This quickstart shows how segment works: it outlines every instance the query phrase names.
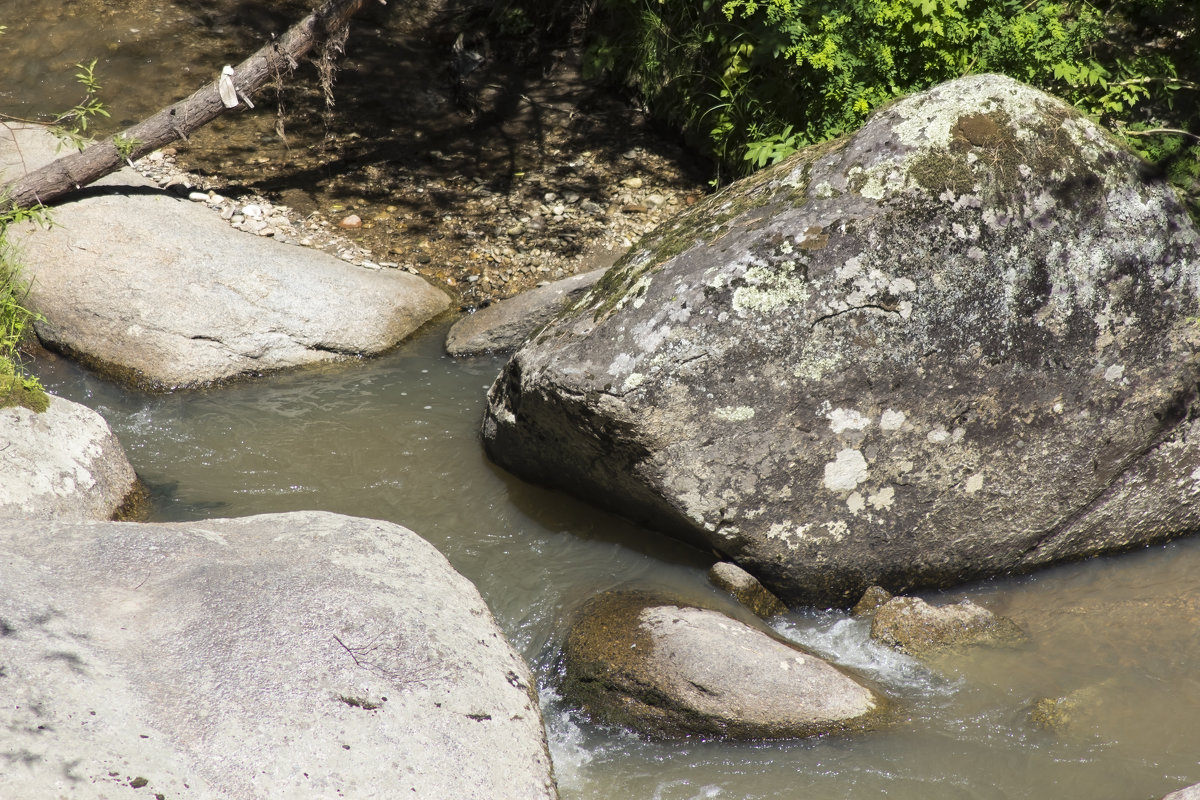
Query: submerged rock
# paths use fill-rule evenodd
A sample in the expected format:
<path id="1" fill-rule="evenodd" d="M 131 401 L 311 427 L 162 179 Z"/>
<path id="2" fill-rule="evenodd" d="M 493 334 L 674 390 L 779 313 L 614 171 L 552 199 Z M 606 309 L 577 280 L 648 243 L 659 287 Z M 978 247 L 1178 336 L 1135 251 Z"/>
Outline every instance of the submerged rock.
<path id="1" fill-rule="evenodd" d="M 919 656 L 945 649 L 978 645 L 1013 647 L 1027 642 L 1026 634 L 1011 620 L 998 616 L 966 599 L 954 605 L 936 607 L 917 597 L 895 597 L 880 605 L 874 613 L 870 633 L 872 639 L 910 654 Z"/>
<path id="2" fill-rule="evenodd" d="M 590 292 L 515 354 L 491 389 L 482 435 L 491 459 L 528 480 L 564 489 L 724 555 L 749 570 L 787 603 L 851 604 L 873 583 L 892 591 L 950 585 L 1179 536 L 1200 528 L 1200 429 L 1199 236 L 1175 194 L 1094 124 L 1054 98 L 1002 76 L 967 77 L 897 102 L 876 113 L 858 134 L 813 148 L 703 201 L 635 246 Z"/>
<path id="3" fill-rule="evenodd" d="M 597 717 L 654 737 L 706 736 L 742 739 L 768 739 L 810 736 L 869 727 L 881 718 L 883 699 L 815 655 L 716 611 L 678 605 L 643 593 L 621 592 L 598 596 L 586 603 L 573 622 L 565 650 L 565 693 Z"/>
<path id="4" fill-rule="evenodd" d="M 33 520 L 109 520 L 120 514 L 127 501 L 137 494 L 140 483 L 120 443 L 105 421 L 97 412 L 74 402 L 51 396 L 49 407 L 42 414 L 20 407 L 0 408 L 0 517 L 15 517 Z"/>
<path id="5" fill-rule="evenodd" d="M 742 604 L 759 617 L 766 618 L 786 612 L 787 608 L 777 597 L 768 590 L 752 575 L 731 562 L 717 562 L 709 569 L 708 578 L 712 584 L 730 593 Z"/>
<path id="6" fill-rule="evenodd" d="M 128 168 L 107 177 L 52 208 L 52 228 L 26 224 L 10 227 L 9 235 L 20 247 L 22 261 L 33 281 L 28 304 L 46 318 L 34 324 L 38 337 L 50 349 L 64 353 L 138 388 L 167 389 L 202 384 L 350 356 L 376 354 L 392 347 L 449 306 L 449 296 L 415 276 L 398 271 L 373 271 L 354 267 L 323 252 L 286 245 L 233 230 L 215 214 L 160 190 Z M 32 169 L 56 157 L 54 139 L 39 128 L 14 126 L 0 133 L 0 168 L 10 180 L 22 169 Z"/>
<path id="7" fill-rule="evenodd" d="M 502 635 L 476 589 L 427 542 L 397 525 L 324 513 L 305 512 L 179 524 L 81 523 L 0 521 L 0 659 L 5 701 L 0 708 L 0 798 L 78 798 L 168 797 L 174 800 L 282 797 L 552 798 L 557 797 L 531 671 Z"/>
<path id="8" fill-rule="evenodd" d="M 456 322 L 448 332 L 445 345 L 446 352 L 452 356 L 466 356 L 515 349 L 548 321 L 588 290 L 606 270 L 598 269 L 550 283 L 480 309 Z"/>

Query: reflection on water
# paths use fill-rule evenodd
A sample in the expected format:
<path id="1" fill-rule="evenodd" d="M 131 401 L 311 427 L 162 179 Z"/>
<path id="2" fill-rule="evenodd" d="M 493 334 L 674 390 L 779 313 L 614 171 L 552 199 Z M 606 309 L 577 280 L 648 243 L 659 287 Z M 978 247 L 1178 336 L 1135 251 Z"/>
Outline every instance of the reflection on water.
<path id="1" fill-rule="evenodd" d="M 593 593 L 624 585 L 657 586 L 711 606 L 729 602 L 704 581 L 708 558 L 613 517 L 509 477 L 486 462 L 476 436 L 485 390 L 503 363 L 497 357 L 454 362 L 440 353 L 444 328 L 432 330 L 388 357 L 289 374 L 206 391 L 151 397 L 127 394 L 60 360 L 36 365 L 42 379 L 58 393 L 100 409 L 121 438 L 141 476 L 153 488 L 156 519 L 177 520 L 301 509 L 320 509 L 396 521 L 425 536 L 480 588 L 505 630 L 538 671 L 556 768 L 564 798 L 868 798 L 1151 798 L 1200 780 L 1200 541 L 1189 541 L 971 589 L 973 600 L 1013 618 L 1031 634 L 1032 646 L 1020 651 L 977 650 L 926 665 L 870 643 L 867 624 L 838 612 L 800 611 L 777 621 L 776 630 L 875 682 L 900 705 L 899 721 L 885 731 L 810 741 L 735 745 L 715 742 L 647 743 L 629 734 L 592 725 L 561 702 L 554 690 L 564 618 Z M 1029 709 L 1041 697 L 1077 698 L 1061 729 L 1047 732 L 1031 723 Z"/>

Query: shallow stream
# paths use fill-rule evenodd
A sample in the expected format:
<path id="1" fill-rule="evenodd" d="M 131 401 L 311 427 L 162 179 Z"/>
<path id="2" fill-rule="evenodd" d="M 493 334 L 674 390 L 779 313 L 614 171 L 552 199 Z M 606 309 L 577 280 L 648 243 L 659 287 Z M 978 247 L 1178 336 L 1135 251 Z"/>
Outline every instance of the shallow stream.
<path id="1" fill-rule="evenodd" d="M 485 392 L 503 362 L 497 357 L 452 361 L 441 353 L 445 325 L 432 328 L 387 357 L 297 372 L 209 390 L 158 396 L 133 395 L 61 359 L 45 359 L 33 367 L 51 391 L 98 409 L 121 438 L 139 474 L 152 490 L 154 520 L 189 520 L 301 509 L 319 509 L 395 521 L 425 536 L 477 585 L 507 633 L 537 671 L 560 789 L 567 800 L 726 798 L 1026 798 L 1148 800 L 1200 780 L 1200 538 L 932 597 L 945 603 L 966 596 L 1017 621 L 1031 634 L 1031 647 L 1018 651 L 974 651 L 926 666 L 868 643 L 864 624 L 834 612 L 797 612 L 777 622 L 777 630 L 876 682 L 903 709 L 898 724 L 869 734 L 786 743 L 734 745 L 716 742 L 648 743 L 627 734 L 594 726 L 564 707 L 556 696 L 557 656 L 568 615 L 590 595 L 617 586 L 653 586 L 728 610 L 730 601 L 705 582 L 706 556 L 564 497 L 520 482 L 489 464 L 477 439 Z M 0 41 L 0 111 L 29 114 L 68 107 L 77 100 L 72 65 L 97 55 L 130 117 L 156 110 L 163 98 L 194 89 L 255 42 L 241 21 L 265 7 L 290 10 L 303 4 L 163 0 L 155 3 L 99 0 L 3 0 L 0 23 L 10 28 Z M 1029 712 L 1037 699 L 1064 697 L 1071 718 L 1054 732 L 1035 726 Z"/>
<path id="2" fill-rule="evenodd" d="M 522 483 L 489 464 L 477 439 L 485 392 L 503 362 L 494 356 L 456 362 L 442 354 L 443 324 L 386 357 L 278 376 L 211 390 L 152 397 L 127 393 L 64 360 L 42 361 L 35 368 L 52 391 L 98 409 L 113 426 L 154 496 L 154 520 L 186 520 L 301 509 L 319 509 L 395 521 L 423 535 L 476 583 L 509 636 L 537 670 L 562 796 L 569 799 L 688 798 L 1058 798 L 1143 800 L 1200 780 L 1200 540 L 1191 540 L 946 594 L 939 602 L 967 596 L 1018 621 L 1032 636 L 1032 646 L 1019 652 L 981 650 L 926 666 L 868 643 L 865 625 L 839 612 L 798 612 L 776 622 L 777 630 L 878 683 L 903 709 L 901 721 L 890 729 L 851 737 L 750 745 L 698 742 L 653 745 L 621 732 L 597 728 L 562 706 L 555 693 L 557 656 L 568 614 L 593 593 L 618 586 L 661 587 L 701 603 L 729 608 L 729 601 L 706 583 L 707 557 L 562 496 Z M 1042 730 L 1029 719 L 1033 702 L 1075 693 L 1078 701 L 1061 731 Z"/>

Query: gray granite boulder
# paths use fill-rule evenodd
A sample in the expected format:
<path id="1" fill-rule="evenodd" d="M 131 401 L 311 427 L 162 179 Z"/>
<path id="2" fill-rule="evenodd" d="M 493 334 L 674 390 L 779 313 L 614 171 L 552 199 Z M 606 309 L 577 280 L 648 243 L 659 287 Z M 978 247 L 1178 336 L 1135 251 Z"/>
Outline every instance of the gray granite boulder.
<path id="1" fill-rule="evenodd" d="M 52 396 L 47 411 L 40 413 L 21 407 L 0 408 L 0 517 L 19 517 L 34 520 L 108 520 L 119 514 L 126 501 L 140 489 L 137 477 L 121 445 L 105 421 L 97 412 L 73 402 Z"/>
<path id="2" fill-rule="evenodd" d="M 531 672 L 503 635 L 474 587 L 423 539 L 395 524 L 310 512 L 175 524 L 29 522 L 0 520 L 0 660 L 4 702 L 0 707 L 0 798 L 149 798 L 237 800 L 313 797 L 396 798 L 553 798 L 557 796 Z"/>
<path id="3" fill-rule="evenodd" d="M 1169 794 L 1162 798 L 1162 800 L 1200 800 L 1200 784 L 1196 784 L 1176 791 Z"/>
<path id="4" fill-rule="evenodd" d="M 598 269 L 558 280 L 479 309 L 457 321 L 448 331 L 445 347 L 448 354 L 454 356 L 467 356 L 514 349 L 523 343 L 527 338 L 571 303 L 579 299 L 600 277 L 606 270 Z"/>
<path id="5" fill-rule="evenodd" d="M 287 245 L 233 229 L 215 213 L 161 191 L 131 170 L 121 170 L 54 206 L 50 229 L 26 223 L 9 230 L 33 283 L 28 305 L 46 317 L 34 327 L 43 344 L 140 388 L 163 389 L 190 386 L 351 356 L 376 354 L 393 347 L 427 321 L 449 308 L 449 296 L 416 276 L 395 270 L 373 271 L 356 267 L 321 251 Z M 0 128 L 0 172 L 10 179 L 55 157 L 54 139 L 39 128 Z"/>
<path id="6" fill-rule="evenodd" d="M 716 611 L 674 604 L 663 598 L 637 592 L 613 592 L 587 601 L 573 620 L 565 649 L 564 693 L 596 717 L 657 738 L 697 736 L 739 739 L 770 739 L 800 737 L 863 729 L 878 723 L 884 711 L 884 699 L 822 659 L 772 635 Z"/>
<path id="7" fill-rule="evenodd" d="M 1200 401 L 1200 237 L 1173 191 L 1094 124 L 1057 100 L 1002 76 L 967 77 L 899 101 L 876 113 L 856 135 L 815 147 L 706 199 L 644 239 L 576 304 L 515 353 L 490 391 L 482 438 L 492 460 L 528 480 L 563 489 L 720 553 L 752 573 L 787 603 L 851 604 L 873 583 L 891 591 L 946 586 L 1166 539 L 1200 529 Z"/>

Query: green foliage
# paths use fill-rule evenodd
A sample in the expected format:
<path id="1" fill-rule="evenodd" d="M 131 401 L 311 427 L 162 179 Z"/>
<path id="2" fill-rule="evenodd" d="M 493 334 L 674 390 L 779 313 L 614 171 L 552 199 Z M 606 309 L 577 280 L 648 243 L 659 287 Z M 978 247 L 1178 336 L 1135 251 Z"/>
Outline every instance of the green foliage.
<path id="1" fill-rule="evenodd" d="M 1193 135 L 1200 127 L 1197 6 L 1158 0 L 1114 0 L 1106 11 L 1081 0 L 698 0 L 600 0 L 586 63 L 592 75 L 607 75 L 628 86 L 655 116 L 680 129 L 692 144 L 710 156 L 724 177 L 740 175 L 782 159 L 798 148 L 857 129 L 874 109 L 899 97 L 969 73 L 1000 72 L 1060 95 L 1123 136 L 1148 158 L 1168 151 L 1175 162 L 1171 174 L 1194 174 Z"/>
<path id="2" fill-rule="evenodd" d="M 119 155 L 132 166 L 131 158 L 133 154 L 143 143 L 138 139 L 121 134 L 119 134 L 113 138 L 113 142 L 117 149 Z"/>
<path id="3" fill-rule="evenodd" d="M 37 212 L 20 211 L 0 214 L 0 407 L 18 405 L 27 407 L 39 412 L 46 410 L 49 400 L 36 377 L 27 375 L 19 366 L 17 349 L 25 336 L 28 326 L 39 317 L 23 305 L 28 292 L 28 284 L 22 279 L 11 249 L 3 234 L 8 224 L 24 219 L 45 219 Z"/>
<path id="4" fill-rule="evenodd" d="M 109 113 L 99 98 L 101 88 L 95 75 L 95 66 L 98 60 L 94 59 L 88 64 L 75 64 L 80 71 L 74 76 L 84 89 L 84 96 L 73 108 L 62 114 L 51 123 L 52 129 L 63 141 L 81 149 L 86 137 L 89 120 L 96 116 L 110 117 Z"/>

